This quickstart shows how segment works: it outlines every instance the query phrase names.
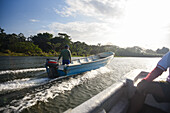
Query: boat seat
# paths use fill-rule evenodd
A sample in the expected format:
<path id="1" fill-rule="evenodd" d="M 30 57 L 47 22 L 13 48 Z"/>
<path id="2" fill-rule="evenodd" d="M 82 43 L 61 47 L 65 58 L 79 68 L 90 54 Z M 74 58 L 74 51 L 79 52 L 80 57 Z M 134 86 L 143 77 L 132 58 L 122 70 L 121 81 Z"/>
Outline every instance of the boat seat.
<path id="1" fill-rule="evenodd" d="M 80 63 L 80 61 L 78 60 L 72 60 L 72 62 L 68 65 L 72 66 L 70 65 L 79 65 Z"/>
<path id="2" fill-rule="evenodd" d="M 95 61 L 101 58 L 97 55 L 98 56 L 94 56 L 92 57 L 93 61 Z"/>
<path id="3" fill-rule="evenodd" d="M 84 58 L 80 59 L 80 62 L 83 63 L 87 63 L 88 61 L 88 59 L 87 58 Z"/>
<path id="4" fill-rule="evenodd" d="M 92 59 L 92 58 L 93 57 L 89 57 L 87 58 L 88 62 L 94 61 Z"/>
<path id="5" fill-rule="evenodd" d="M 162 110 L 163 111 L 167 112 L 168 113 L 170 112 L 170 103 L 161 103 L 157 102 L 151 94 L 149 94 L 147 96 L 146 95 L 145 104 L 149 105 Z"/>

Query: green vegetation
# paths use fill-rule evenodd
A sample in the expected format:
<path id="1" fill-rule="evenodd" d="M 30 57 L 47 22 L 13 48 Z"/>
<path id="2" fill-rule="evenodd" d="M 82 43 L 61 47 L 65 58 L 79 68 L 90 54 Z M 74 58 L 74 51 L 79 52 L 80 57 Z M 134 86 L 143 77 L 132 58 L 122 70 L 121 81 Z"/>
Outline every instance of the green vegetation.
<path id="1" fill-rule="evenodd" d="M 38 33 L 37 35 L 31 36 L 27 38 L 21 33 L 17 35 L 18 34 L 5 34 L 4 29 L 0 28 L 0 56 L 58 56 L 60 52 L 66 44 L 69 45 L 73 56 L 87 56 L 98 53 L 111 51 L 115 53 L 117 57 L 118 56 L 126 56 L 131 57 L 129 56 L 144 57 L 142 56 L 149 57 L 161 56 L 170 50 L 164 46 L 162 49 L 156 49 L 158 50 L 154 51 L 150 49 L 143 49 L 137 46 L 125 48 L 121 48 L 117 46 L 113 45 L 100 45 L 102 44 L 94 45 L 88 45 L 84 42 L 76 41 L 78 42 L 72 42 L 70 36 L 64 33 L 59 33 L 57 34 L 59 35 L 54 37 L 52 34 L 45 32 L 47 33 Z"/>

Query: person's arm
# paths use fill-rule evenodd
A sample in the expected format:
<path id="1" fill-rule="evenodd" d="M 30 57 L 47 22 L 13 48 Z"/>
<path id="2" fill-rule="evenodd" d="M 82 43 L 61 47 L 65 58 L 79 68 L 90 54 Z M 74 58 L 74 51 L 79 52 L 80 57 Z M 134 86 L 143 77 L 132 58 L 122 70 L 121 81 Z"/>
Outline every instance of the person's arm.
<path id="1" fill-rule="evenodd" d="M 156 69 L 152 69 L 154 70 L 152 71 L 143 79 L 138 83 L 137 87 L 137 91 L 138 91 L 144 94 L 145 93 L 145 89 L 148 87 L 149 83 L 155 79 L 156 78 L 163 73 L 163 70 L 158 67 L 154 68 Z"/>
<path id="2" fill-rule="evenodd" d="M 140 81 L 137 86 L 137 91 L 141 92 L 141 93 L 145 94 L 145 88 L 146 90 L 148 86 L 151 82 L 152 81 L 156 78 L 163 73 L 163 70 L 158 67 L 154 68 L 154 70 L 148 74 L 145 78 Z"/>
<path id="3" fill-rule="evenodd" d="M 71 53 L 69 49 L 69 54 L 70 64 L 71 62 Z"/>
<path id="4" fill-rule="evenodd" d="M 59 61 L 62 55 L 62 50 L 58 58 L 58 62 Z"/>
<path id="5" fill-rule="evenodd" d="M 146 80 L 150 82 L 151 81 L 152 81 L 160 75 L 165 71 L 166 71 L 169 66 L 170 54 L 170 52 L 168 52 L 168 53 L 164 55 L 160 61 L 158 63 L 156 67 L 152 72 L 147 75 L 148 76 L 143 79 Z"/>
<path id="6" fill-rule="evenodd" d="M 152 69 L 154 70 L 150 72 L 142 81 L 138 83 L 137 88 L 138 91 L 140 92 L 144 92 L 146 88 L 150 83 L 152 81 L 159 76 L 165 71 L 166 71 L 169 66 L 170 54 L 170 52 L 168 52 L 168 53 L 164 55 L 160 61 L 158 63 L 156 67 L 157 68 Z"/>
<path id="7" fill-rule="evenodd" d="M 153 81 L 154 79 L 161 75 L 164 71 L 165 70 L 163 70 L 158 67 L 157 67 L 153 69 L 154 70 L 150 72 L 143 80 L 145 80 L 149 82 Z"/>

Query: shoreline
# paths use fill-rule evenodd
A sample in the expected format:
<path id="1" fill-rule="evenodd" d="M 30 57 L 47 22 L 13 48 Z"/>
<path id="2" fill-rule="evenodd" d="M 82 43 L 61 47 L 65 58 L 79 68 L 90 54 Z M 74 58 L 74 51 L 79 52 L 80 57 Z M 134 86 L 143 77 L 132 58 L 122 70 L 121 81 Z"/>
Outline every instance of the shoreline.
<path id="1" fill-rule="evenodd" d="M 0 52 L 0 57 L 3 57 L 8 56 L 6 57 L 13 56 L 17 56 L 15 57 L 20 56 L 25 56 L 23 57 L 29 56 L 27 57 L 32 56 L 46 57 L 57 57 L 60 55 L 56 54 L 52 54 L 48 53 L 38 54 L 34 55 L 36 54 L 32 55 L 30 55 L 23 53 L 12 53 L 14 52 L 10 53 L 4 53 Z M 135 55 L 137 56 L 131 55 L 132 56 L 128 55 L 126 56 L 113 56 L 116 57 L 123 57 L 121 58 L 126 57 L 161 57 L 164 55 L 141 55 L 143 56 L 139 55 L 140 56 Z M 84 56 L 80 56 L 72 55 L 72 57 L 86 57 Z"/>
<path id="2" fill-rule="evenodd" d="M 39 54 L 34 55 L 30 55 L 23 53 L 13 53 L 15 52 L 9 53 L 4 53 L 0 52 L 0 57 L 3 57 L 8 56 L 6 57 L 13 56 L 11 57 L 16 56 L 16 57 L 19 56 L 25 56 L 23 57 L 29 56 L 27 57 L 32 56 L 46 57 L 57 57 L 60 55 L 58 54 L 54 54 L 46 53 L 42 53 L 45 55 Z M 86 57 L 84 56 L 78 56 L 72 55 L 72 57 Z"/>

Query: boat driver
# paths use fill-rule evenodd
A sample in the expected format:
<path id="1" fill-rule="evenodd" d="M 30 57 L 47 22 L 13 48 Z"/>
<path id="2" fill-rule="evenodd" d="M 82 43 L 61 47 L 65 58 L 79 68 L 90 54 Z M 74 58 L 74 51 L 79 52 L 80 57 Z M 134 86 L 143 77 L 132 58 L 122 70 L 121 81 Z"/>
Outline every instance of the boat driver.
<path id="1" fill-rule="evenodd" d="M 137 88 L 137 89 L 134 96 L 132 97 L 130 105 L 128 109 L 127 113 L 138 113 L 142 109 L 145 99 L 146 95 L 148 94 L 152 94 L 156 101 L 161 102 L 170 102 L 170 70 L 170 51 L 166 53 L 158 63 L 154 70 L 147 75 L 142 81 L 138 83 Z M 169 67 L 169 75 L 166 81 L 158 81 L 160 82 L 152 81 L 160 75 L 165 71 L 168 69 Z"/>
<path id="2" fill-rule="evenodd" d="M 62 56 L 62 65 L 66 65 L 64 64 L 69 65 L 67 64 L 71 63 L 71 53 L 69 49 L 69 46 L 67 45 L 66 44 L 65 49 L 62 50 L 58 58 L 58 62 Z"/>

